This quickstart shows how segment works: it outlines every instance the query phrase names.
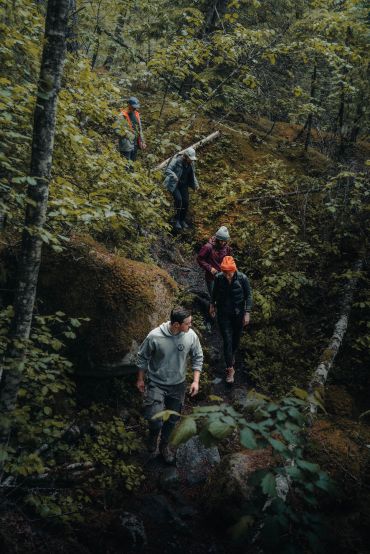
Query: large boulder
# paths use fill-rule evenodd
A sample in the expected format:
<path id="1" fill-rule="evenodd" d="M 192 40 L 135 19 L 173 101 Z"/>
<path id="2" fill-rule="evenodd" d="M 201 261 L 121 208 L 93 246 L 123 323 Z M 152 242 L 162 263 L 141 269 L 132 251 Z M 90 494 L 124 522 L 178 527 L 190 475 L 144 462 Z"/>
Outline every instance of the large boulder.
<path id="1" fill-rule="evenodd" d="M 162 322 L 168 320 L 177 287 L 175 282 L 166 272 L 157 266 L 135 261 L 112 254 L 90 237 L 74 237 L 62 253 L 56 253 L 49 250 L 44 253 L 39 281 L 39 294 L 46 304 L 49 311 L 60 310 L 72 317 L 85 317 L 90 319 L 89 323 L 84 323 L 79 334 L 79 352 L 83 351 L 89 362 L 89 372 L 105 375 L 121 373 L 123 368 L 133 366 L 138 345 L 150 330 Z"/>
<path id="2" fill-rule="evenodd" d="M 231 454 L 224 457 L 221 463 L 211 475 L 206 485 L 204 492 L 204 497 L 205 511 L 218 522 L 226 526 L 237 521 L 241 514 L 244 504 L 251 500 L 255 485 L 251 485 L 251 477 L 256 471 L 270 467 L 273 463 L 271 451 L 267 449 L 259 450 L 247 450 Z"/>
<path id="3" fill-rule="evenodd" d="M 194 436 L 185 443 L 181 444 L 177 450 L 176 457 L 176 465 L 182 479 L 186 481 L 190 485 L 194 485 L 205 481 L 216 465 L 220 463 L 220 455 L 217 447 L 208 448 L 203 445 L 198 436 Z"/>

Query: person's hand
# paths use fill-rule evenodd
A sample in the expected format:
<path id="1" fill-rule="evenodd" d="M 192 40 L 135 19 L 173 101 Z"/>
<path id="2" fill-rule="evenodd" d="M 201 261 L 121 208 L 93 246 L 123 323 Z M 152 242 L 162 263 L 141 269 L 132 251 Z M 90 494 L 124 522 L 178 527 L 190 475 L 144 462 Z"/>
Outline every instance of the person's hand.
<path id="1" fill-rule="evenodd" d="M 136 383 L 136 386 L 140 393 L 143 394 L 144 394 L 145 390 L 145 383 L 143 379 L 138 379 Z"/>
<path id="2" fill-rule="evenodd" d="M 212 267 L 211 270 L 212 275 L 214 275 L 218 273 L 217 269 L 216 269 Z"/>
<path id="3" fill-rule="evenodd" d="M 248 325 L 250 321 L 250 315 L 247 311 L 244 315 L 243 320 L 243 325 L 244 327 Z"/>
<path id="4" fill-rule="evenodd" d="M 147 146 L 145 142 L 142 142 L 141 145 L 141 149 L 144 150 L 148 147 Z"/>
<path id="5" fill-rule="evenodd" d="M 216 314 L 216 310 L 214 305 L 212 304 L 211 304 L 209 309 L 209 313 L 212 318 L 215 318 Z"/>
<path id="6" fill-rule="evenodd" d="M 198 394 L 199 390 L 199 383 L 195 381 L 193 381 L 191 385 L 189 390 L 190 394 L 192 397 Z"/>

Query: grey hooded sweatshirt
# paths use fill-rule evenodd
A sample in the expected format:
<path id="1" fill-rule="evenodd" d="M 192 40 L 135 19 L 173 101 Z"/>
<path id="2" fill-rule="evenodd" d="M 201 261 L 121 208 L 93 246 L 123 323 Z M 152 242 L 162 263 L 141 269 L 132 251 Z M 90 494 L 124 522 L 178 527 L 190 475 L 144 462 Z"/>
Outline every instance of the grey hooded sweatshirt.
<path id="1" fill-rule="evenodd" d="M 170 321 L 162 324 L 150 332 L 139 348 L 137 360 L 138 369 L 148 372 L 149 380 L 160 385 L 176 385 L 184 382 L 186 374 L 186 364 L 188 353 L 192 357 L 192 369 L 202 371 L 203 357 L 203 352 L 197 335 L 191 328 L 186 334 L 184 331 L 174 336 L 170 331 Z"/>

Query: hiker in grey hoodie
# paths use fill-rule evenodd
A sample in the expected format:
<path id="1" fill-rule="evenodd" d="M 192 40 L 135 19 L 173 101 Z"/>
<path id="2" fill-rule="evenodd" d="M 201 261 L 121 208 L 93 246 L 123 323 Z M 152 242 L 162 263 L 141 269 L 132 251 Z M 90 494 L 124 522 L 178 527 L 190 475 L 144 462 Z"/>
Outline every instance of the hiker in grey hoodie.
<path id="1" fill-rule="evenodd" d="M 139 348 L 137 365 L 139 369 L 136 386 L 144 396 L 145 417 L 149 423 L 149 435 L 148 448 L 151 453 L 155 454 L 157 449 L 159 435 L 161 434 L 159 449 L 165 461 L 171 464 L 174 460 L 174 455 L 168 443 L 172 431 L 180 416 L 171 415 L 163 424 L 161 419 L 152 419 L 154 415 L 166 409 L 173 410 L 180 413 L 185 398 L 186 386 L 185 382 L 187 358 L 190 354 L 194 374 L 189 393 L 194 397 L 199 391 L 199 380 L 203 362 L 203 354 L 198 335 L 191 329 L 192 319 L 191 312 L 183 307 L 176 307 L 171 312 L 170 321 L 162 324 L 150 332 Z M 144 379 L 146 373 L 148 380 L 146 391 Z"/>

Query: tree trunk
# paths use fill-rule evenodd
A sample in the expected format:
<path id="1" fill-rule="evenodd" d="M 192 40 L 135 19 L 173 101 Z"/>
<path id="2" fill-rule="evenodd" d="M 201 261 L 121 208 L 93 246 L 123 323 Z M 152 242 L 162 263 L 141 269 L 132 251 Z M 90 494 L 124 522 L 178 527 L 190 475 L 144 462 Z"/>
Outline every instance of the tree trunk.
<path id="1" fill-rule="evenodd" d="M 225 13 L 227 8 L 228 0 L 215 0 L 208 8 L 205 18 L 203 29 L 203 36 L 214 32 L 217 26 L 217 21 L 221 19 L 221 18 Z"/>
<path id="2" fill-rule="evenodd" d="M 347 282 L 343 296 L 340 316 L 335 325 L 333 334 L 327 347 L 322 354 L 321 359 L 318 366 L 314 372 L 311 380 L 309 384 L 308 390 L 312 398 L 310 405 L 311 416 L 314 416 L 317 411 L 317 404 L 315 401 L 315 391 L 320 397 L 326 383 L 329 372 L 334 362 L 336 356 L 342 343 L 347 329 L 351 307 L 352 307 L 354 293 L 358 282 L 359 273 L 362 269 L 363 264 L 363 260 L 358 260 L 355 264 L 353 270 L 356 274 Z"/>
<path id="3" fill-rule="evenodd" d="M 66 34 L 67 44 L 66 42 L 68 52 L 75 53 L 79 50 L 79 45 L 77 37 L 77 22 L 78 24 L 77 11 L 76 0 L 69 0 L 68 18 L 68 22 Z"/>
<path id="4" fill-rule="evenodd" d="M 118 17 L 117 23 L 114 32 L 113 37 L 114 39 L 109 47 L 107 56 L 102 66 L 108 70 L 111 70 L 112 65 L 117 49 L 117 44 L 119 44 L 123 27 L 125 22 L 125 17 L 122 13 Z"/>
<path id="5" fill-rule="evenodd" d="M 18 283 L 15 296 L 14 315 L 10 331 L 10 343 L 5 356 L 7 370 L 3 372 L 3 363 L 0 369 L 0 413 L 8 413 L 14 409 L 26 354 L 25 342 L 29 338 L 41 257 L 42 240 L 41 233 L 45 222 L 54 142 L 57 100 L 65 58 L 67 19 L 69 0 L 48 0 L 45 29 L 45 41 L 42 57 L 34 119 L 30 174 L 34 179 L 36 184 L 27 186 L 27 205 L 18 273 Z"/>
<path id="6" fill-rule="evenodd" d="M 99 54 L 100 44 L 100 39 L 102 32 L 101 28 L 99 27 L 97 27 L 97 36 L 94 51 L 91 63 L 91 69 L 94 69 L 96 64 L 97 59 Z"/>
<path id="7" fill-rule="evenodd" d="M 313 116 L 312 112 L 311 112 L 308 117 L 307 122 L 307 131 L 305 143 L 305 150 L 306 152 L 311 141 L 311 132 L 312 128 Z M 316 61 L 315 63 L 314 68 L 311 80 L 311 93 L 310 91 L 311 102 L 313 102 L 315 98 L 316 89 L 317 69 Z"/>

